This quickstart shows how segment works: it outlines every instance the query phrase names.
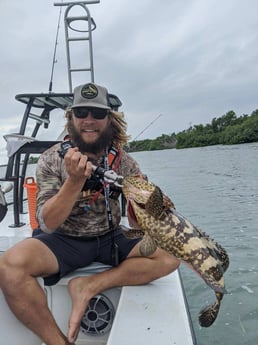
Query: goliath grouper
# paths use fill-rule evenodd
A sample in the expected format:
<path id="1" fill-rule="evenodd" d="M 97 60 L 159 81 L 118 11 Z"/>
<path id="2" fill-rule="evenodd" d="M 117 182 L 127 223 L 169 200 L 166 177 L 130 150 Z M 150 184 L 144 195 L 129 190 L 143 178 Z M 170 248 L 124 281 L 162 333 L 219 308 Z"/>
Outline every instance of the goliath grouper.
<path id="1" fill-rule="evenodd" d="M 202 309 L 199 316 L 199 322 L 202 327 L 208 327 L 213 324 L 218 314 L 223 294 L 226 293 L 223 275 L 229 264 L 229 258 L 224 248 L 223 248 L 206 234 L 197 228 L 181 215 L 178 214 L 171 200 L 163 193 L 159 187 L 139 176 L 129 176 L 124 178 L 122 187 L 123 193 L 127 201 L 127 213 L 130 225 L 139 229 L 134 231 L 136 235 L 142 235 L 143 239 L 140 248 L 141 255 L 146 256 L 150 255 L 155 251 L 157 247 L 161 248 L 172 255 L 181 260 L 189 266 L 202 277 L 206 284 L 214 290 L 216 297 L 215 303 Z M 127 232 L 132 236 L 134 229 Z"/>

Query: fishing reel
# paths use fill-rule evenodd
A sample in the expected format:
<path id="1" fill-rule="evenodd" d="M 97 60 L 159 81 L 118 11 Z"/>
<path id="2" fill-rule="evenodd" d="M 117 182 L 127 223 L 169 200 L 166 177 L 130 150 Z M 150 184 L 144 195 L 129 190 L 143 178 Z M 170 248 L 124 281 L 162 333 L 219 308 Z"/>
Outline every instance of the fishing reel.
<path id="1" fill-rule="evenodd" d="M 103 185 L 103 181 L 102 183 L 101 180 L 104 176 L 104 169 L 100 167 L 99 167 L 95 170 L 94 174 L 91 175 L 91 177 L 87 179 L 82 189 L 82 191 L 89 190 L 96 190 L 96 191 L 101 189 Z M 71 141 L 65 141 L 61 143 L 61 148 L 58 152 L 60 157 L 64 159 L 65 155 L 70 148 L 74 147 Z"/>
<path id="2" fill-rule="evenodd" d="M 97 191 L 101 189 L 104 183 L 107 183 L 113 185 L 117 187 L 122 187 L 122 183 L 123 177 L 119 175 L 117 175 L 115 171 L 111 170 L 105 170 L 103 167 L 99 166 L 92 165 L 93 173 L 90 178 L 87 179 L 82 189 L 83 191 L 86 190 L 95 190 Z M 61 148 L 58 152 L 60 157 L 63 158 L 68 150 L 70 148 L 74 147 L 71 141 L 65 141 L 61 143 Z"/>

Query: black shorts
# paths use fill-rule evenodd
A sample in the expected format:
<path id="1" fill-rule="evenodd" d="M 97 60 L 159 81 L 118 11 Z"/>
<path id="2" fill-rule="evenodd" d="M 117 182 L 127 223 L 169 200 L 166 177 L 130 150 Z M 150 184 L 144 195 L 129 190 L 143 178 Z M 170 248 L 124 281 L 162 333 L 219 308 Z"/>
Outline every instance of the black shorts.
<path id="1" fill-rule="evenodd" d="M 115 243 L 118 249 L 118 263 L 124 261 L 132 249 L 140 240 L 140 238 L 130 239 L 126 238 L 119 228 L 113 232 L 113 236 L 114 240 L 112 240 L 112 235 L 109 233 L 102 236 L 90 238 L 86 237 L 74 237 L 65 235 L 57 231 L 50 234 L 42 232 L 39 228 L 33 231 L 33 237 L 41 241 L 53 252 L 57 259 L 59 264 L 59 273 L 43 278 L 46 285 L 54 285 L 65 275 L 79 268 L 87 266 L 95 261 L 108 265 L 114 266 L 115 265 L 113 256 L 114 252 L 113 248 Z"/>

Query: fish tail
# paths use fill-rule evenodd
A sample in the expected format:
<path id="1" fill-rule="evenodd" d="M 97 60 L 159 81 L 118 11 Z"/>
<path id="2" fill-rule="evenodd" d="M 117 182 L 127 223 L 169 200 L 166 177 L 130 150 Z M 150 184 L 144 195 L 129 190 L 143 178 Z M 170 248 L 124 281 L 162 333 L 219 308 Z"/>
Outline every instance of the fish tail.
<path id="1" fill-rule="evenodd" d="M 209 327 L 213 324 L 217 317 L 220 307 L 221 301 L 223 297 L 223 294 L 217 292 L 216 295 L 217 299 L 215 303 L 202 309 L 199 316 L 199 323 L 201 327 Z"/>

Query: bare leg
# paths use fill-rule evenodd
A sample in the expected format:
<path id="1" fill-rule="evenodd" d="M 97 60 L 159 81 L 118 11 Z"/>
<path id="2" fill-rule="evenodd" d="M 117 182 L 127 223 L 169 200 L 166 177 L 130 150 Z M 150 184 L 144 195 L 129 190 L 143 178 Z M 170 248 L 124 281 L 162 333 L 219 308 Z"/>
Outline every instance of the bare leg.
<path id="1" fill-rule="evenodd" d="M 19 243 L 6 252 L 0 259 L 0 285 L 10 308 L 16 316 L 24 325 L 35 333 L 48 345 L 66 345 L 70 344 L 65 336 L 58 327 L 48 307 L 46 297 L 44 292 L 38 283 L 35 277 L 54 273 L 58 271 L 58 264 L 56 259 L 52 252 L 42 243 L 35 239 L 28 239 Z"/>
<path id="2" fill-rule="evenodd" d="M 84 314 L 86 308 L 91 298 L 97 294 L 109 288 L 128 285 L 138 285 L 145 284 L 153 280 L 169 274 L 177 268 L 179 264 L 178 260 L 165 252 L 159 249 L 150 257 L 139 257 L 139 242 L 132 250 L 127 259 L 118 266 L 111 269 L 91 276 L 74 278 L 69 283 L 68 287 L 72 302 L 72 310 L 69 322 L 68 341 L 73 342 L 77 339 L 80 327 L 80 322 Z"/>

